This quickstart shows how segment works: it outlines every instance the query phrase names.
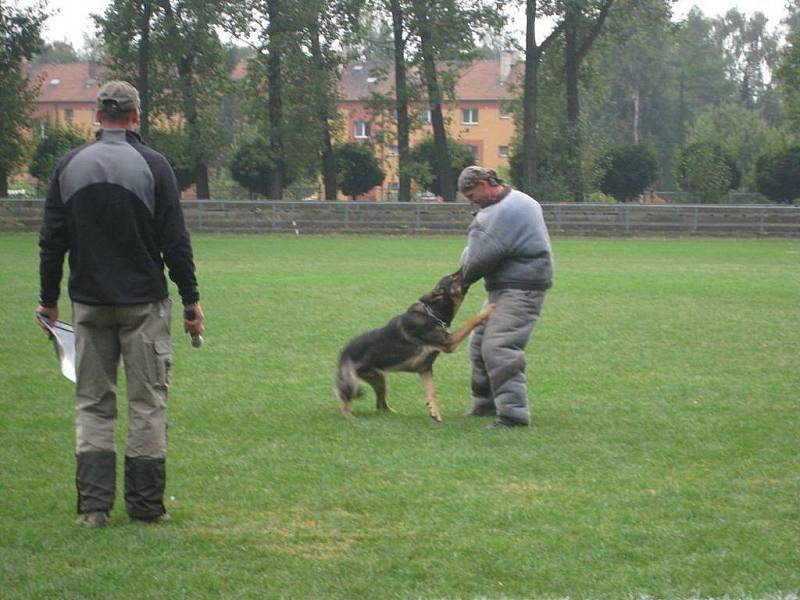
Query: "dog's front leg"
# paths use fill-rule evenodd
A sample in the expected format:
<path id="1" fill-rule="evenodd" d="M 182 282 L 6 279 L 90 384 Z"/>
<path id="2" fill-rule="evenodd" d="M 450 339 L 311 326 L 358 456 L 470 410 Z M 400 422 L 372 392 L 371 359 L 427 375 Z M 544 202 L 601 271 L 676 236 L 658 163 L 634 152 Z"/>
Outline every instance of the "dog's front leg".
<path id="1" fill-rule="evenodd" d="M 476 315 L 468 320 L 457 330 L 450 335 L 448 342 L 442 349 L 445 353 L 452 353 L 458 346 L 469 334 L 476 327 L 485 321 L 489 316 L 495 307 L 495 304 L 489 304 Z"/>
<path id="2" fill-rule="evenodd" d="M 429 413 L 432 419 L 437 422 L 442 422 L 442 416 L 438 404 L 435 390 L 433 382 L 433 374 L 432 369 L 419 374 L 424 389 L 426 394 L 426 403 L 429 409 Z"/>

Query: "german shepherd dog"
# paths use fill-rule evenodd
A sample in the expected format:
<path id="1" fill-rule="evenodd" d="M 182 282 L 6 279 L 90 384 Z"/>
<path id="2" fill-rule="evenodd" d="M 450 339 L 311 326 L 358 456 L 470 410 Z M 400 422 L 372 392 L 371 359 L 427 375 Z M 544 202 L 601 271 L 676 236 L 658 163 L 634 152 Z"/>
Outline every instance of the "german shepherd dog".
<path id="1" fill-rule="evenodd" d="M 370 330 L 352 339 L 341 351 L 334 390 L 340 400 L 340 409 L 343 416 L 351 418 L 349 402 L 362 394 L 357 377 L 369 384 L 376 394 L 376 409 L 393 412 L 386 401 L 386 385 L 385 372 L 413 372 L 419 374 L 426 396 L 426 402 L 431 418 L 440 423 L 442 419 L 433 383 L 432 366 L 440 352 L 451 353 L 473 329 L 488 318 L 494 306 L 490 305 L 471 318 L 454 333 L 447 331 L 464 298 L 466 290 L 462 284 L 461 271 L 442 278 L 430 292 L 424 295 L 404 313 L 393 318 L 382 328 Z"/>

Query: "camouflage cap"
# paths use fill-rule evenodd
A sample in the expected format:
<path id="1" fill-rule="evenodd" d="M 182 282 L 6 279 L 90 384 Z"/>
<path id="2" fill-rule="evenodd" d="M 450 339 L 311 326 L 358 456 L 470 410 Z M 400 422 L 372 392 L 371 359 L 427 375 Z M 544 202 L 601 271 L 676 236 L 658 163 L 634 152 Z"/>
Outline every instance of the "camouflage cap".
<path id="1" fill-rule="evenodd" d="M 494 170 L 475 165 L 464 168 L 458 178 L 458 191 L 462 193 L 466 192 L 477 186 L 480 181 L 487 180 L 492 185 L 503 185 L 503 181 Z"/>
<path id="2" fill-rule="evenodd" d="M 118 116 L 138 110 L 140 106 L 139 94 L 135 87 L 124 81 L 109 81 L 102 86 L 98 93 L 96 101 L 96 111 L 105 113 L 110 116 Z"/>

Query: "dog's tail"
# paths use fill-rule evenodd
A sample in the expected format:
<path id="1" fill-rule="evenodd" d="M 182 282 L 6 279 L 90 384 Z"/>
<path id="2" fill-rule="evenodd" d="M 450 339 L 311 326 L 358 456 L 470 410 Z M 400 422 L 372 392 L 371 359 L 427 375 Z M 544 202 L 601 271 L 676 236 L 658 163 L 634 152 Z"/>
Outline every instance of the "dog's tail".
<path id="1" fill-rule="evenodd" d="M 350 412 L 347 405 L 352 399 L 361 396 L 362 391 L 358 383 L 355 364 L 350 358 L 342 354 L 340 357 L 338 369 L 334 386 L 334 390 L 341 403 L 342 412 L 346 414 Z"/>

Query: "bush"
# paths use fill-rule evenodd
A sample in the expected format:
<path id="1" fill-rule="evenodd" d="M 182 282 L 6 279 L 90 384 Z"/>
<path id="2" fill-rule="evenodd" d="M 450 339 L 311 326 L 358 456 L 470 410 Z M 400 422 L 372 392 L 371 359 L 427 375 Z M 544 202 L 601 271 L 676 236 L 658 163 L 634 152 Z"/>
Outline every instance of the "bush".
<path id="1" fill-rule="evenodd" d="M 695 201 L 710 203 L 720 202 L 727 197 L 728 191 L 738 186 L 741 180 L 741 174 L 734 160 L 721 149 L 719 145 L 705 142 L 699 142 L 690 145 L 683 149 L 679 155 L 676 176 L 679 185 L 682 189 L 691 193 Z"/>
<path id="2" fill-rule="evenodd" d="M 635 199 L 656 180 L 659 174 L 659 164 L 655 153 L 650 147 L 640 144 L 633 144 L 616 147 L 611 149 L 601 158 L 600 163 L 601 176 L 599 184 L 600 190 L 605 194 L 612 196 L 619 201 L 623 202 Z"/>
<path id="3" fill-rule="evenodd" d="M 173 166 L 180 190 L 185 190 L 195 183 L 197 169 L 191 149 L 191 142 L 185 129 L 179 126 L 172 126 L 166 129 L 152 129 L 147 143 L 167 158 Z"/>
<path id="4" fill-rule="evenodd" d="M 783 203 L 790 203 L 800 197 L 800 146 L 794 146 L 785 150 L 763 155 L 756 161 L 756 182 L 759 191 L 773 201 Z"/>
<path id="5" fill-rule="evenodd" d="M 252 137 L 241 142 L 232 154 L 228 165 L 233 179 L 251 193 L 265 196 L 269 195 L 274 166 L 268 140 L 262 137 Z"/>
<path id="6" fill-rule="evenodd" d="M 414 147 L 410 152 L 411 164 L 409 171 L 411 176 L 418 185 L 438 196 L 442 196 L 442 188 L 436 168 L 435 159 L 434 141 L 432 137 L 428 137 Z M 462 170 L 468 166 L 475 164 L 475 159 L 471 148 L 467 145 L 448 140 L 448 149 L 451 165 L 451 178 L 455 185 Z"/>
<path id="7" fill-rule="evenodd" d="M 50 180 L 62 156 L 69 151 L 82 145 L 87 142 L 85 135 L 75 128 L 65 128 L 53 127 L 47 129 L 45 135 L 37 144 L 29 170 L 30 174 L 39 180 L 39 188 L 45 192 L 49 186 Z"/>
<path id="8" fill-rule="evenodd" d="M 356 196 L 366 193 L 376 186 L 381 185 L 385 176 L 369 144 L 350 142 L 334 147 L 337 173 L 337 184 L 342 193 L 355 199 Z"/>

